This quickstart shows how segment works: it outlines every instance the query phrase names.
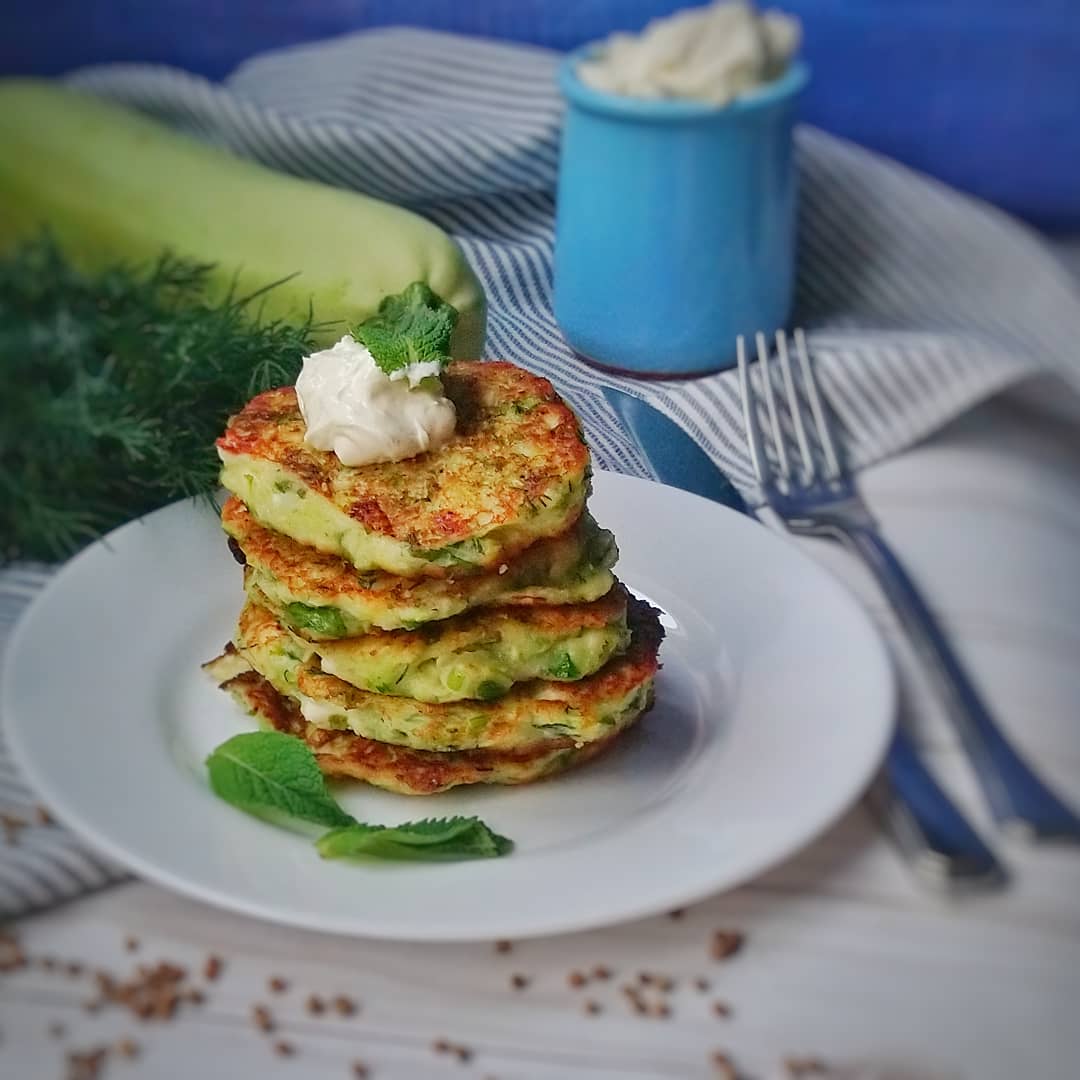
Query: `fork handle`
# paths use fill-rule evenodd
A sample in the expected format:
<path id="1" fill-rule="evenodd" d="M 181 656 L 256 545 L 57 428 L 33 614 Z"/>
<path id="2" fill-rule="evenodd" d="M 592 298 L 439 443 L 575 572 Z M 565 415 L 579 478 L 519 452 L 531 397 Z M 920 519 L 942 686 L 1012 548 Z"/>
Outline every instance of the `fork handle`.
<path id="1" fill-rule="evenodd" d="M 998 727 L 909 575 L 882 537 L 872 528 L 845 525 L 835 527 L 841 541 L 861 557 L 882 587 L 911 642 L 937 686 L 949 716 L 973 764 L 977 778 L 993 816 L 1000 825 L 1026 838 L 1080 840 L 1080 818 L 1039 779 Z"/>
<path id="2" fill-rule="evenodd" d="M 869 794 L 870 805 L 879 816 L 911 868 L 924 882 L 937 890 L 952 894 L 997 887 L 1006 883 L 1007 874 L 994 854 L 944 792 L 921 761 L 911 740 L 903 728 L 897 728 L 886 756 L 883 772 Z"/>

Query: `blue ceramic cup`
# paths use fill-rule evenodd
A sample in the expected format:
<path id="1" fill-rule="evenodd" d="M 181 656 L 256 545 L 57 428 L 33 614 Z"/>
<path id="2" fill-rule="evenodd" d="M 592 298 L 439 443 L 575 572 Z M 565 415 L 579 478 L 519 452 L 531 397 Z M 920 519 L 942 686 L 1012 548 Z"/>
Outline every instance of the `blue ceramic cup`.
<path id="1" fill-rule="evenodd" d="M 809 75 L 804 63 L 794 62 L 782 76 L 722 107 L 690 101 L 636 99 L 593 90 L 578 79 L 576 69 L 592 47 L 570 54 L 560 66 L 560 87 L 567 103 L 560 158 L 554 269 L 554 310 L 570 347 L 592 363 L 631 374 L 686 375 L 715 371 L 733 365 L 737 335 L 779 330 L 789 317 L 794 282 L 797 184 L 791 139 L 796 100 Z"/>

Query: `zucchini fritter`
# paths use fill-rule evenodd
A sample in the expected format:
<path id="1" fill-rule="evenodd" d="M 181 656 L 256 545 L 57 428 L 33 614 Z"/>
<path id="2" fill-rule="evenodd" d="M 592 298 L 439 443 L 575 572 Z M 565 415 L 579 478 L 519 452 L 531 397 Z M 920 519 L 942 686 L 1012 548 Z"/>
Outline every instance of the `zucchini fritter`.
<path id="1" fill-rule="evenodd" d="M 515 605 L 584 603 L 603 597 L 615 582 L 610 570 L 618 555 L 612 534 L 599 528 L 586 512 L 567 534 L 536 543 L 494 571 L 457 577 L 409 579 L 379 571 L 360 572 L 336 556 L 321 554 L 259 524 L 239 499 L 228 499 L 222 511 L 222 526 L 240 549 L 247 564 L 245 580 L 249 590 L 258 589 L 265 602 L 286 625 L 310 640 L 327 640 L 364 634 L 373 628 L 385 630 L 411 629 L 486 604 Z"/>
<path id="2" fill-rule="evenodd" d="M 242 612 L 234 642 L 242 657 L 280 692 L 296 698 L 306 720 L 322 728 L 351 731 L 366 738 L 417 749 L 445 752 L 476 749 L 516 750 L 552 739 L 570 738 L 576 747 L 601 739 L 639 714 L 651 699 L 653 678 L 658 668 L 657 656 L 663 633 L 655 608 L 630 596 L 626 615 L 632 638 L 626 653 L 610 660 L 598 673 L 573 682 L 535 680 L 519 684 L 495 701 L 460 701 L 437 704 L 360 690 L 321 670 L 316 659 L 265 609 L 249 601 Z"/>
<path id="3" fill-rule="evenodd" d="M 403 576 L 444 576 L 497 567 L 538 539 L 557 536 L 569 529 L 581 514 L 587 497 L 590 456 L 577 418 L 547 380 L 506 362 L 459 361 L 450 365 L 443 376 L 444 391 L 457 408 L 457 427 L 451 441 L 438 450 L 401 461 L 353 467 L 342 465 L 336 455 L 304 444 L 305 427 L 292 386 L 257 395 L 231 420 L 216 446 L 223 463 L 221 483 L 246 503 L 258 521 L 321 552 L 342 557 L 361 570 L 379 569 Z"/>
<path id="4" fill-rule="evenodd" d="M 626 591 L 620 585 L 593 603 L 550 606 L 482 608 L 447 620 L 430 623 L 415 631 L 373 631 L 361 636 L 313 645 L 294 634 L 294 639 L 307 658 L 317 653 L 322 671 L 362 690 L 437 703 L 470 699 L 493 700 L 508 692 L 515 683 L 538 679 L 570 681 L 591 675 L 628 644 L 629 634 L 626 624 Z"/>
<path id="5" fill-rule="evenodd" d="M 244 709 L 256 717 L 262 725 L 303 739 L 312 748 L 319 766 L 328 777 L 356 779 L 399 794 L 433 795 L 459 785 L 482 784 L 516 785 L 537 781 L 595 758 L 615 741 L 623 728 L 613 728 L 605 737 L 577 748 L 570 738 L 551 739 L 527 749 L 506 751 L 477 750 L 443 753 L 411 749 L 366 739 L 352 733 L 327 730 L 306 722 L 294 700 L 277 692 L 267 681 L 244 664 L 240 671 L 228 653 L 203 666 Z"/>

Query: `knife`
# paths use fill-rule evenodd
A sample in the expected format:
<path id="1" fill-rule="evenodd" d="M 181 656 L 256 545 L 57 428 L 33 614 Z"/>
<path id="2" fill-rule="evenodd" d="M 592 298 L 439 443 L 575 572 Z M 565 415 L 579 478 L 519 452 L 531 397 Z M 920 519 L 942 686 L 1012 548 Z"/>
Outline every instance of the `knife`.
<path id="1" fill-rule="evenodd" d="M 607 402 L 616 414 L 647 464 L 660 482 L 713 500 L 743 513 L 750 513 L 738 491 L 702 448 L 691 438 L 679 424 L 645 401 L 613 387 L 603 387 L 602 392 Z"/>
<path id="2" fill-rule="evenodd" d="M 905 729 L 897 726 L 881 774 L 869 793 L 869 802 L 918 878 L 938 890 L 955 893 L 1000 886 L 1008 877 L 997 858 L 927 770 Z M 708 455 L 680 425 L 646 401 L 612 387 L 602 387 L 603 395 L 659 482 L 698 494 L 756 519 L 735 487 Z"/>

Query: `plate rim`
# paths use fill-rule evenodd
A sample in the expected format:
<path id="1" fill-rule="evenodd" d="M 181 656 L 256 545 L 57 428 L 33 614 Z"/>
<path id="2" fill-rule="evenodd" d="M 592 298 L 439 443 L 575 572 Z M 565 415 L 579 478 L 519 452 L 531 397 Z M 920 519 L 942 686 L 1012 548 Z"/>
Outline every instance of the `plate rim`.
<path id="1" fill-rule="evenodd" d="M 788 536 L 757 522 L 770 543 L 778 546 L 841 597 L 859 623 L 875 655 L 887 721 L 882 724 L 873 755 L 869 753 L 856 781 L 854 771 L 827 815 L 790 833 L 789 839 L 725 878 L 721 874 L 708 883 L 697 883 L 681 890 L 673 889 L 663 904 L 627 902 L 614 918 L 552 918 L 526 926 L 499 922 L 498 912 L 487 912 L 482 933 L 471 927 L 442 927 L 437 923 L 371 925 L 371 921 L 303 911 L 290 904 L 274 906 L 187 877 L 127 849 L 122 842 L 81 821 L 78 812 L 38 769 L 22 741 L 11 679 L 24 636 L 29 632 L 32 613 L 77 570 L 81 563 L 124 531 L 138 529 L 149 517 L 174 512 L 186 504 L 194 513 L 200 500 L 197 495 L 175 501 L 121 525 L 68 559 L 21 613 L 7 641 L 0 676 L 0 726 L 14 762 L 30 788 L 46 802 L 57 820 L 90 848 L 139 878 L 215 908 L 302 930 L 389 941 L 463 943 L 505 938 L 521 940 L 584 932 L 624 924 L 703 901 L 750 882 L 796 854 L 837 822 L 860 799 L 882 762 L 895 725 L 898 680 L 885 641 L 864 607 L 838 577 L 799 548 Z M 753 521 L 729 507 L 680 488 L 644 478 L 597 468 L 608 484 L 662 488 L 725 515 Z"/>

